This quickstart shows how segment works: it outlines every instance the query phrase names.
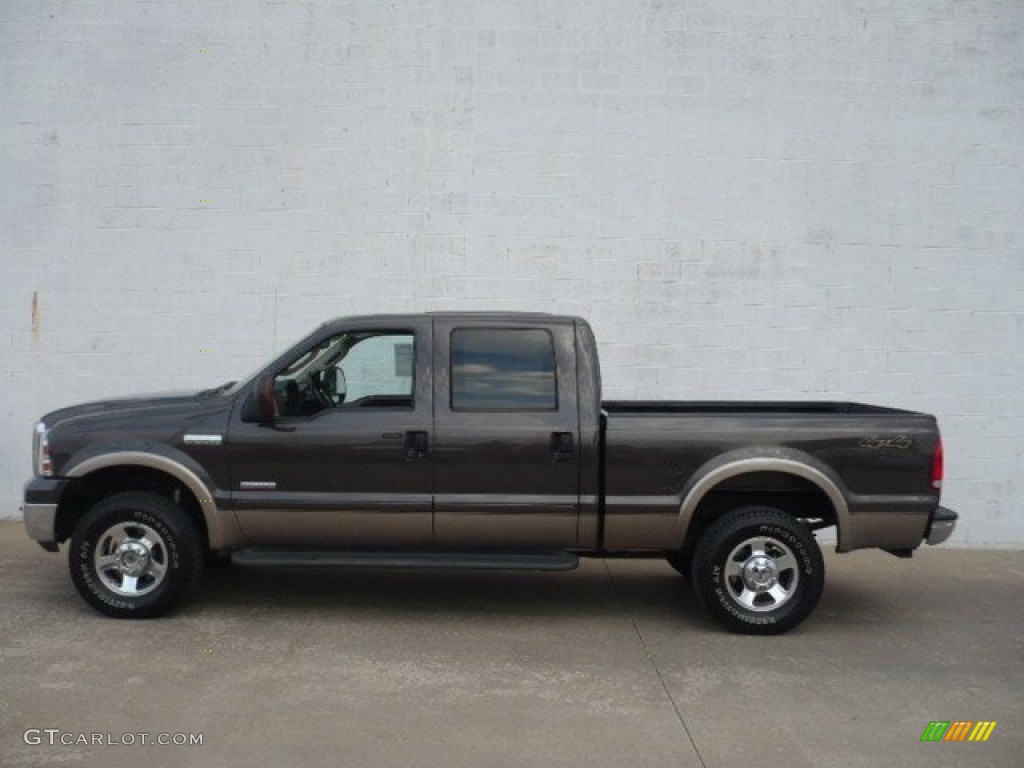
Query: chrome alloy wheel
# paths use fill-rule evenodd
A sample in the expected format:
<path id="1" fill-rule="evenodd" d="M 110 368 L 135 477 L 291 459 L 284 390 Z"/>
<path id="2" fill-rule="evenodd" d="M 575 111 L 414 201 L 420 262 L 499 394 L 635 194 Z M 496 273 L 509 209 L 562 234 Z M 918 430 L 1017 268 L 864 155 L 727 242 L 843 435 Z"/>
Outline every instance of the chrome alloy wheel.
<path id="1" fill-rule="evenodd" d="M 162 583 L 166 573 L 168 561 L 167 545 L 161 536 L 150 526 L 136 522 L 123 522 L 110 527 L 99 537 L 94 556 L 94 563 L 97 574 L 106 587 L 117 594 L 124 596 L 137 597 L 150 593 Z"/>
<path id="2" fill-rule="evenodd" d="M 776 538 L 761 536 L 745 540 L 733 549 L 726 561 L 724 575 L 728 592 L 733 600 L 747 610 L 758 612 L 775 611 L 789 601 L 795 593 L 799 582 L 799 569 L 797 560 L 790 548 Z"/>

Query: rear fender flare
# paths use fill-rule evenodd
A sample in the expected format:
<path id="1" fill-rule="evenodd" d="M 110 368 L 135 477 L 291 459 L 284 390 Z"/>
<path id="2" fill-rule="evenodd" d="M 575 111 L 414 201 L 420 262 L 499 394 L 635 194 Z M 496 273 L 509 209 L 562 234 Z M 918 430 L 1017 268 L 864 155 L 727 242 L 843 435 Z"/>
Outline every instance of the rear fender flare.
<path id="1" fill-rule="evenodd" d="M 811 482 L 823 492 L 832 504 L 837 522 L 837 551 L 843 551 L 844 537 L 850 523 L 849 506 L 840 481 L 829 468 L 806 453 L 792 449 L 776 448 L 763 448 L 738 451 L 722 455 L 708 462 L 695 473 L 694 478 L 685 488 L 678 518 L 680 541 L 684 539 L 694 514 L 705 497 L 723 482 L 741 475 L 758 472 L 774 472 L 792 475 Z"/>

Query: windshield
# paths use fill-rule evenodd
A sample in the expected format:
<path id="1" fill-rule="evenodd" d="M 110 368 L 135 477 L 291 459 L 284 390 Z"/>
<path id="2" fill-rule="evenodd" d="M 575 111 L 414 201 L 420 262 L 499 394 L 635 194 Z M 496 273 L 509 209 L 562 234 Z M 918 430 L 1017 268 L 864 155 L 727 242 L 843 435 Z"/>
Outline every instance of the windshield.
<path id="1" fill-rule="evenodd" d="M 206 397 L 218 394 L 228 396 L 234 396 L 252 382 L 268 365 L 266 358 L 257 367 L 238 379 L 213 388 L 204 390 L 197 394 L 201 397 Z M 283 349 L 278 350 L 270 359 L 275 361 L 286 351 L 303 344 L 305 339 L 316 333 L 320 329 L 318 328 L 311 333 L 307 335 L 298 343 L 294 342 Z"/>

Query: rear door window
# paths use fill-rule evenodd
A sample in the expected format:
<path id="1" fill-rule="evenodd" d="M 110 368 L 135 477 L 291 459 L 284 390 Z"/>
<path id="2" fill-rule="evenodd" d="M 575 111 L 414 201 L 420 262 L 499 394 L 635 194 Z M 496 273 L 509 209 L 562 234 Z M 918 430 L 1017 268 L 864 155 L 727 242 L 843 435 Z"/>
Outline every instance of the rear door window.
<path id="1" fill-rule="evenodd" d="M 451 406 L 453 410 L 498 411 L 536 411 L 557 410 L 557 378 L 553 340 L 549 331 L 542 329 L 456 329 L 451 334 Z"/>

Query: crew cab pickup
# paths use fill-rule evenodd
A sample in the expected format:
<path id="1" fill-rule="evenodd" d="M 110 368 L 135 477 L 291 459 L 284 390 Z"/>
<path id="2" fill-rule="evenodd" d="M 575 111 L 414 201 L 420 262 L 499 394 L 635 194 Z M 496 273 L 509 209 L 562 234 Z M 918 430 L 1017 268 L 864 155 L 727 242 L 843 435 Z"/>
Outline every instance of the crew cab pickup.
<path id="1" fill-rule="evenodd" d="M 72 582 L 89 605 L 113 617 L 154 617 L 169 611 L 194 587 L 211 558 L 247 565 L 571 570 L 582 556 L 664 558 L 693 584 L 701 603 L 727 628 L 748 634 L 785 632 L 810 615 L 824 587 L 824 562 L 814 533 L 832 527 L 838 553 L 873 547 L 906 557 L 924 541 L 941 544 L 952 532 L 958 515 L 940 506 L 944 451 L 934 417 L 895 409 L 841 402 L 602 402 L 597 350 L 591 327 L 581 318 L 527 313 L 350 316 L 326 323 L 247 379 L 189 395 L 126 399 L 75 406 L 49 413 L 35 426 L 35 475 L 25 489 L 24 517 L 28 534 L 52 552 L 67 540 Z"/>

